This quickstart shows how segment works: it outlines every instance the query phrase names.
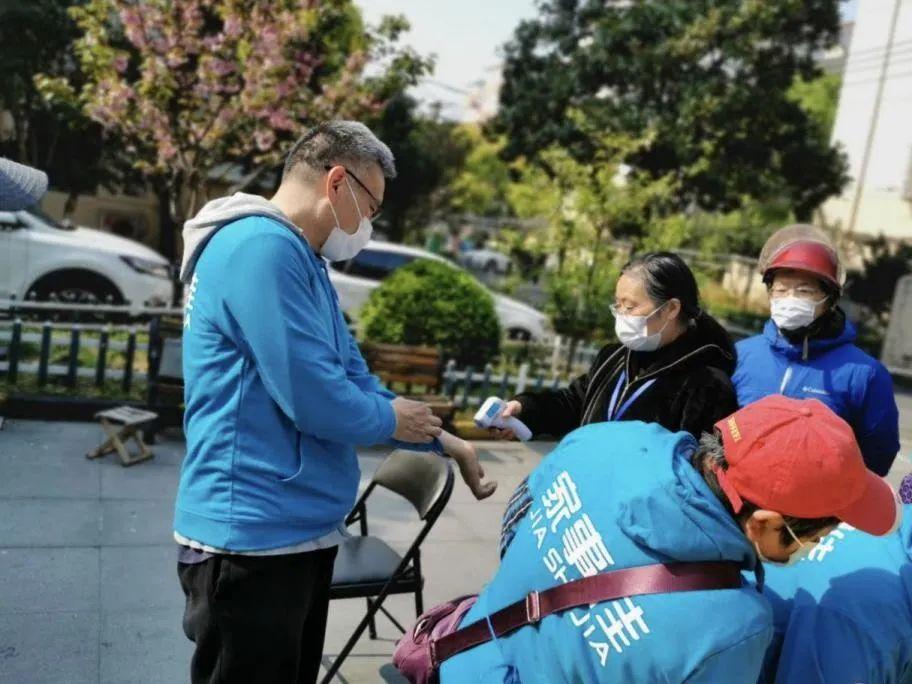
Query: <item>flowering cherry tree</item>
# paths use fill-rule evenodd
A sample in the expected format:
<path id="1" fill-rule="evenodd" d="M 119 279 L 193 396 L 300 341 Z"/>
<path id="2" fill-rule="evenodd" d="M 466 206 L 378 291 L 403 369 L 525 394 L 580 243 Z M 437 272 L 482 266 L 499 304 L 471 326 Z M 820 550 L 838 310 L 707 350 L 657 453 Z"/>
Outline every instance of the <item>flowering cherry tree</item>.
<path id="1" fill-rule="evenodd" d="M 39 76 L 39 86 L 48 100 L 58 98 L 78 101 L 83 110 L 125 145 L 136 168 L 150 180 L 162 203 L 161 249 L 169 258 L 176 256 L 175 229 L 205 201 L 207 181 L 215 168 L 230 161 L 273 167 L 288 144 L 309 124 L 332 117 L 357 118 L 381 110 L 389 96 L 412 83 L 429 68 L 429 63 L 397 45 L 398 36 L 408 26 L 402 18 L 388 17 L 374 32 L 366 29 L 352 0 L 90 0 L 70 10 L 82 34 L 74 45 L 85 81 L 79 84 Z M 371 76 L 364 71 L 371 63 Z"/>

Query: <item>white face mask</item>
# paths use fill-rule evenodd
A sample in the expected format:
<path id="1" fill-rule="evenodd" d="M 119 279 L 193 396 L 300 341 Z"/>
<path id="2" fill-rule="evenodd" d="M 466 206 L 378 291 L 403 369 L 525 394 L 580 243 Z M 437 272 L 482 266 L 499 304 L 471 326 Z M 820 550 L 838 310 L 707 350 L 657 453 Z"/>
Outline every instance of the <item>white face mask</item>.
<path id="1" fill-rule="evenodd" d="M 656 350 L 660 347 L 662 333 L 667 326 L 668 320 L 659 331 L 651 335 L 647 335 L 647 328 L 648 320 L 666 305 L 662 304 L 650 314 L 645 316 L 625 315 L 617 313 L 617 309 L 611 308 L 615 318 L 615 333 L 622 345 L 634 351 L 642 351 L 647 352 Z"/>
<path id="2" fill-rule="evenodd" d="M 816 307 L 825 302 L 826 298 L 816 302 L 812 300 L 789 296 L 770 300 L 771 317 L 777 326 L 783 330 L 796 330 L 810 325 L 816 319 Z"/>
<path id="3" fill-rule="evenodd" d="M 372 234 L 372 224 L 369 218 L 362 214 L 351 185 L 346 176 L 345 181 L 351 194 L 360 218 L 357 230 L 351 234 L 343 230 L 339 224 L 339 220 L 334 207 L 330 205 L 336 223 L 321 249 L 321 254 L 332 262 L 343 261 L 353 258 L 368 244 Z"/>
<path id="4" fill-rule="evenodd" d="M 808 556 L 811 551 L 816 545 L 816 543 L 802 542 L 795 534 L 787 524 L 784 525 L 794 540 L 798 542 L 799 548 L 789 555 L 789 558 L 785 561 L 779 561 L 770 559 L 764 556 L 760 550 L 759 546 L 756 542 L 754 543 L 757 554 L 761 561 L 773 565 L 781 567 L 789 567 L 793 566 Z"/>

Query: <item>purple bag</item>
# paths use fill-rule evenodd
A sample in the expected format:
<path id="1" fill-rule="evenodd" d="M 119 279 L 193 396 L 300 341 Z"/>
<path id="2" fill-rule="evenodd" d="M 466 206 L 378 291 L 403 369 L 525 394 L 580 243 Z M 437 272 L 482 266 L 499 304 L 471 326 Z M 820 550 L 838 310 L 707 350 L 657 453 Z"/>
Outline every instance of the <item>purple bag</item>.
<path id="1" fill-rule="evenodd" d="M 545 617 L 579 606 L 623 597 L 687 591 L 742 588 L 741 564 L 730 561 L 707 561 L 703 562 L 658 564 L 623 569 L 581 578 L 541 591 L 532 591 L 520 600 L 466 627 L 458 626 L 461 620 L 478 599 L 477 595 L 465 596 L 437 606 L 422 615 L 416 624 L 398 643 L 393 656 L 393 664 L 413 684 L 438 684 L 438 664 L 451 657 L 528 625 L 537 624 Z M 518 681 L 514 667 L 507 665 L 513 671 L 514 681 Z"/>
<path id="2" fill-rule="evenodd" d="M 440 604 L 422 614 L 414 626 L 399 640 L 393 655 L 393 665 L 413 684 L 435 684 L 438 680 L 438 673 L 431 654 L 431 643 L 457 630 L 462 619 L 477 601 L 478 595 L 468 595 Z"/>

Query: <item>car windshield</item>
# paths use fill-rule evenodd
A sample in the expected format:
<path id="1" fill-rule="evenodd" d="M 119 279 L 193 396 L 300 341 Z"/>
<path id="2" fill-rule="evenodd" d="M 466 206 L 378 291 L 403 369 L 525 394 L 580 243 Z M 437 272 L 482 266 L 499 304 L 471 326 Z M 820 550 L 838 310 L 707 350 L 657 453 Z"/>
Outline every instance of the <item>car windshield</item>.
<path id="1" fill-rule="evenodd" d="M 40 220 L 47 225 L 60 230 L 69 231 L 74 231 L 76 226 L 68 222 L 61 222 L 53 218 L 44 212 L 37 204 L 27 209 L 25 211 Z"/>
<path id="2" fill-rule="evenodd" d="M 373 280 L 383 280 L 398 268 L 414 261 L 415 256 L 378 249 L 367 248 L 358 253 L 352 260 L 341 262 L 333 262 L 332 267 L 336 270 L 352 275 Z"/>

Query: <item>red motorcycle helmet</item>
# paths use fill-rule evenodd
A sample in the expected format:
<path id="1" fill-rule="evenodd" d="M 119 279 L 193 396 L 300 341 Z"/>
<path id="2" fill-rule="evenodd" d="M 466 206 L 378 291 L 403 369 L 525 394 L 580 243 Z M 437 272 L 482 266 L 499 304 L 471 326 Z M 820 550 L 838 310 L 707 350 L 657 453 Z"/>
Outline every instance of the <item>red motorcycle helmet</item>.
<path id="1" fill-rule="evenodd" d="M 781 269 L 792 269 L 812 274 L 839 292 L 844 282 L 844 274 L 836 249 L 829 237 L 820 229 L 808 224 L 794 224 L 781 229 L 771 236 L 762 249 L 759 260 L 759 266 L 765 283 L 770 283 L 775 271 Z"/>

